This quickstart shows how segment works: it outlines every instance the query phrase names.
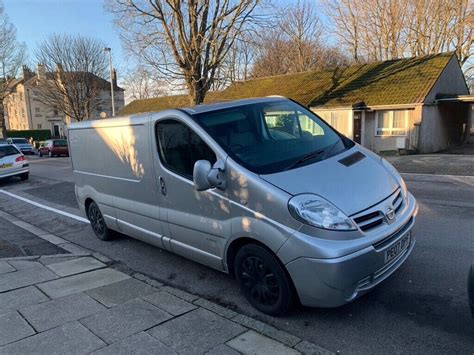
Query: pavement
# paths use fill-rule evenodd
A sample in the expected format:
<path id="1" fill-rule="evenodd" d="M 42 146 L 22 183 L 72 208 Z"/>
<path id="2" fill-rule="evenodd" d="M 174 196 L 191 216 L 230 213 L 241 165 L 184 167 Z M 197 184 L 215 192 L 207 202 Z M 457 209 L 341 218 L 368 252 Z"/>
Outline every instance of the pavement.
<path id="1" fill-rule="evenodd" d="M 417 239 L 417 245 L 407 262 L 391 277 L 368 294 L 345 306 L 334 309 L 313 309 L 299 306 L 288 316 L 279 318 L 263 315 L 251 307 L 243 297 L 235 281 L 229 276 L 160 249 L 124 236 L 110 242 L 98 241 L 87 223 L 67 216 L 79 214 L 75 201 L 71 168 L 68 158 L 38 159 L 32 157 L 30 181 L 24 182 L 16 181 L 0 182 L 0 210 L 22 221 L 65 240 L 62 244 L 71 253 L 87 252 L 108 257 L 111 261 L 107 266 L 128 275 L 140 274 L 171 289 L 175 289 L 239 314 L 242 319 L 253 319 L 259 326 L 240 325 L 272 339 L 271 332 L 262 330 L 267 327 L 334 352 L 349 353 L 375 353 L 398 354 L 403 352 L 417 354 L 444 354 L 449 353 L 472 354 L 474 349 L 474 322 L 470 316 L 467 298 L 466 281 L 469 268 L 474 259 L 474 177 L 446 175 L 404 174 L 408 187 L 420 203 L 420 210 L 413 232 Z M 294 349 L 295 345 L 279 340 L 283 344 Z M 10 222 L 6 230 L 18 227 Z"/>
<path id="2" fill-rule="evenodd" d="M 9 224 L 22 227 L 23 231 L 14 231 L 21 236 L 25 233 L 46 243 L 57 246 L 64 253 L 53 255 L 41 255 L 0 259 L 0 354 L 45 354 L 62 353 L 125 354 L 136 353 L 183 354 L 332 354 L 323 348 L 200 297 L 166 285 L 134 271 L 123 265 L 117 265 L 109 258 L 76 245 L 5 212 L 0 212 L 0 219 L 2 226 Z"/>

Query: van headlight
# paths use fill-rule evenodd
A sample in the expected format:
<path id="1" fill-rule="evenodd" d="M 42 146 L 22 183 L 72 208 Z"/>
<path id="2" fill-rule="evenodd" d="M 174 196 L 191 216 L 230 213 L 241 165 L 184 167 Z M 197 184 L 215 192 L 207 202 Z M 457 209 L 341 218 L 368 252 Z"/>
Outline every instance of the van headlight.
<path id="1" fill-rule="evenodd" d="M 385 159 L 381 157 L 382 163 L 384 166 L 388 171 L 396 180 L 400 187 L 404 198 L 405 200 L 407 197 L 407 189 L 406 184 L 404 180 L 394 166 Z"/>
<path id="2" fill-rule="evenodd" d="M 338 208 L 326 200 L 319 196 L 312 194 L 300 194 L 302 195 L 297 195 L 290 199 L 289 204 L 289 210 L 294 218 L 304 223 L 317 227 L 332 230 L 355 230 L 357 229 L 353 222 Z"/>

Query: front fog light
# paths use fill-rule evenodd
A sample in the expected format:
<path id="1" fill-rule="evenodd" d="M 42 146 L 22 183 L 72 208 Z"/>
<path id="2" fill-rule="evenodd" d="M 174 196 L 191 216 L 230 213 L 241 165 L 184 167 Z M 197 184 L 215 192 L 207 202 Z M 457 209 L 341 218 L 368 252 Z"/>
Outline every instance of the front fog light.
<path id="1" fill-rule="evenodd" d="M 302 222 L 317 227 L 332 230 L 355 230 L 356 228 L 353 222 L 338 208 L 319 196 L 311 194 L 302 194 L 294 197 L 289 201 L 289 210 L 293 217 Z"/>

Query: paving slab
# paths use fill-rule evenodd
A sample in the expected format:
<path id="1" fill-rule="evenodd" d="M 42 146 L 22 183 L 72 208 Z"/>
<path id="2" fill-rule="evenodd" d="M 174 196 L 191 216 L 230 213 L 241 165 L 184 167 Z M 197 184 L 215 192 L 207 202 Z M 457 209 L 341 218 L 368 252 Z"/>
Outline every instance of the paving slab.
<path id="1" fill-rule="evenodd" d="M 93 258 L 89 257 L 82 257 L 71 260 L 65 261 L 58 263 L 47 265 L 48 268 L 58 275 L 62 277 L 68 276 L 89 271 L 97 269 L 106 267 L 106 265 L 99 261 Z"/>
<path id="2" fill-rule="evenodd" d="M 34 286 L 30 286 L 6 292 L 0 294 L 0 315 L 5 313 L 32 305 L 48 301 L 50 299 L 40 291 Z"/>
<path id="3" fill-rule="evenodd" d="M 77 293 L 71 295 L 56 299 L 43 303 L 27 307 L 20 310 L 20 312 L 33 327 L 39 332 L 41 332 L 88 316 L 106 309 L 105 307 L 84 293 Z"/>
<path id="4" fill-rule="evenodd" d="M 15 224 L 17 226 L 33 234 L 38 236 L 41 235 L 48 234 L 48 232 L 42 229 L 31 224 L 21 220 L 16 220 L 18 221 L 12 221 L 11 223 Z"/>
<path id="5" fill-rule="evenodd" d="M 77 258 L 77 256 L 54 255 L 53 255 L 51 256 L 41 256 L 39 260 L 42 264 L 46 266 L 51 264 L 58 263 L 70 260 Z"/>
<path id="6" fill-rule="evenodd" d="M 21 316 L 16 312 L 12 312 L 0 316 L 0 346 L 10 343 L 35 334 L 35 332 Z"/>
<path id="7" fill-rule="evenodd" d="M 295 336 L 285 332 L 281 331 L 274 327 L 263 322 L 254 319 L 244 315 L 240 314 L 235 317 L 232 320 L 246 327 L 254 330 L 262 334 L 274 339 L 291 347 L 293 347 L 301 341 L 301 339 Z"/>
<path id="8" fill-rule="evenodd" d="M 71 276 L 52 281 L 47 282 L 37 285 L 37 286 L 51 298 L 59 298 L 71 294 L 81 292 L 106 285 L 130 278 L 129 276 L 113 269 L 108 268 L 106 269 L 101 269 L 81 274 Z"/>
<path id="9" fill-rule="evenodd" d="M 60 244 L 57 246 L 73 254 L 89 254 L 92 252 L 91 251 L 87 249 L 72 243 L 68 242 L 66 243 Z"/>
<path id="10" fill-rule="evenodd" d="M 14 271 L 16 271 L 16 269 L 11 266 L 11 265 L 6 262 L 2 261 L 0 261 L 0 275 L 3 274 Z"/>
<path id="11" fill-rule="evenodd" d="M 42 267 L 42 264 L 35 260 L 11 260 L 7 262 L 17 270 L 20 271 L 20 270 L 24 270 L 32 268 Z"/>
<path id="12" fill-rule="evenodd" d="M 177 316 L 190 311 L 197 308 L 196 306 L 181 299 L 164 291 L 160 291 L 142 298 L 146 301 L 149 302 L 159 308 L 175 316 Z"/>
<path id="13" fill-rule="evenodd" d="M 128 279 L 86 291 L 89 295 L 107 307 L 112 307 L 132 300 L 144 296 L 157 292 L 158 290 L 144 283 L 133 278 Z"/>
<path id="14" fill-rule="evenodd" d="M 104 348 L 98 350 L 92 353 L 95 355 L 131 355 L 129 354 L 137 355 L 160 354 L 166 355 L 176 354 L 174 351 L 156 339 L 144 332 L 140 332 Z"/>
<path id="15" fill-rule="evenodd" d="M 42 265 L 37 267 L 27 269 L 0 275 L 0 292 L 3 292 L 23 287 L 32 285 L 36 283 L 52 280 L 58 278 L 55 274 L 43 266 Z"/>
<path id="16" fill-rule="evenodd" d="M 142 300 L 134 300 L 118 306 L 117 306 L 95 314 L 81 320 L 81 323 L 102 339 L 109 343 L 118 341 L 125 337 L 150 328 L 172 318 L 171 315 Z"/>
<path id="17" fill-rule="evenodd" d="M 200 308 L 190 312 L 150 329 L 148 333 L 179 353 L 188 354 L 204 353 L 227 341 L 232 339 L 246 330 L 245 328 L 235 323 L 204 309 Z"/>
<path id="18" fill-rule="evenodd" d="M 240 352 L 239 352 L 224 344 L 221 344 L 219 345 L 208 352 L 204 353 L 207 355 L 240 355 Z"/>
<path id="19" fill-rule="evenodd" d="M 162 290 L 172 294 L 189 302 L 191 302 L 191 303 L 199 298 L 199 296 L 195 295 L 189 293 L 173 287 L 169 286 L 164 286 L 162 289 Z"/>
<path id="20" fill-rule="evenodd" d="M 91 352 L 106 345 L 103 341 L 78 322 L 72 322 L 60 327 L 54 328 L 45 332 L 37 334 L 0 348 L 0 354 L 83 354 Z"/>
<path id="21" fill-rule="evenodd" d="M 65 243 L 67 243 L 67 240 L 64 239 L 57 236 L 53 234 L 43 234 L 39 237 L 42 239 L 47 241 L 52 244 L 57 245 Z"/>
<path id="22" fill-rule="evenodd" d="M 238 313 L 232 310 L 219 305 L 202 298 L 199 298 L 193 302 L 194 304 L 207 309 L 224 317 L 229 319 L 234 317 L 238 315 Z"/>
<path id="23" fill-rule="evenodd" d="M 301 341 L 300 343 L 295 346 L 295 349 L 305 355 L 334 355 L 334 353 L 313 343 L 311 343 L 307 341 Z"/>
<path id="24" fill-rule="evenodd" d="M 227 345 L 243 354 L 262 355 L 272 354 L 276 354 L 299 355 L 299 352 L 274 340 L 270 338 L 250 330 L 227 342 Z"/>

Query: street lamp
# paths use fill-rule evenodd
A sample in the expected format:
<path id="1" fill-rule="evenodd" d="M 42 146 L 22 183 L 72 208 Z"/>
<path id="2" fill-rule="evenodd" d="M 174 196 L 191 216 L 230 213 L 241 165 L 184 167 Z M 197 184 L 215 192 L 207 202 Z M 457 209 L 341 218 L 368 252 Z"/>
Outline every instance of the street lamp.
<path id="1" fill-rule="evenodd" d="M 110 75 L 111 91 L 111 95 L 112 113 L 112 117 L 116 116 L 115 115 L 115 111 L 114 92 L 113 74 L 112 57 L 111 53 L 111 49 L 110 47 L 106 47 L 102 50 L 104 50 L 104 52 L 108 52 L 109 56 Z"/>

